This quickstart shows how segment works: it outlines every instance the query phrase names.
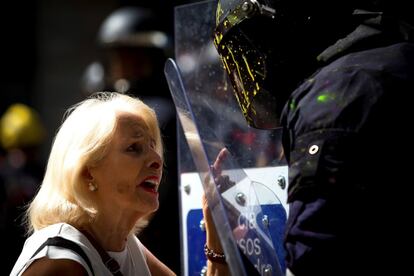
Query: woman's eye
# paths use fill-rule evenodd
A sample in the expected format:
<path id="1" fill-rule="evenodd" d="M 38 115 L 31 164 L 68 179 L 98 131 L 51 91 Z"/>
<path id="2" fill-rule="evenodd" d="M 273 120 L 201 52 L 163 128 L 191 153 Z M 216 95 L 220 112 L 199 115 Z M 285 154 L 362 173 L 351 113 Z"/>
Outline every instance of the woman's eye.
<path id="1" fill-rule="evenodd" d="M 142 146 L 135 143 L 131 145 L 127 148 L 128 153 L 129 152 L 133 152 L 140 153 L 142 152 Z"/>

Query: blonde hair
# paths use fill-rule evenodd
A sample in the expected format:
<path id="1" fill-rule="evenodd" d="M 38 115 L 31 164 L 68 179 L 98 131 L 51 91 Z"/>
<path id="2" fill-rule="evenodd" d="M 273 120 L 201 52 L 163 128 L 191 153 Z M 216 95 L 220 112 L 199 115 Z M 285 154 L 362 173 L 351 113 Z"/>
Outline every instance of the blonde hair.
<path id="1" fill-rule="evenodd" d="M 100 92 L 66 110 L 63 123 L 54 139 L 45 174 L 41 187 L 27 210 L 26 219 L 28 234 L 55 223 L 64 222 L 75 225 L 82 225 L 92 220 L 98 211 L 90 196 L 85 181 L 82 177 L 82 171 L 88 166 L 92 166 L 104 158 L 107 152 L 108 146 L 113 137 L 119 113 L 129 113 L 140 116 L 147 125 L 151 136 L 155 139 L 157 152 L 162 156 L 163 148 L 157 118 L 154 110 L 137 98 L 113 92 Z M 135 232 L 146 226 L 149 215 L 136 223 Z"/>

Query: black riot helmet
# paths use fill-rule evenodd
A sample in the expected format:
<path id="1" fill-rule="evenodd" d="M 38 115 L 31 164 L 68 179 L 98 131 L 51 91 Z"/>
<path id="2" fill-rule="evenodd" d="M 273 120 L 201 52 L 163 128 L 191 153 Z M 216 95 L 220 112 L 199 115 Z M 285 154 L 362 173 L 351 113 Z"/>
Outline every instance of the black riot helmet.
<path id="1" fill-rule="evenodd" d="M 164 28 L 161 21 L 152 10 L 137 6 L 124 6 L 112 12 L 102 23 L 98 33 L 98 43 L 104 55 L 103 64 L 105 71 L 106 88 L 120 92 L 128 92 L 144 94 L 150 92 L 154 93 L 160 90 L 156 86 L 159 81 L 165 59 L 170 55 L 171 49 L 171 40 Z"/>
<path id="2" fill-rule="evenodd" d="M 168 37 L 160 25 L 160 21 L 151 10 L 142 7 L 134 6 L 126 6 L 118 9 L 113 12 L 105 19 L 100 28 L 98 36 L 99 44 L 105 47 L 127 46 L 134 47 L 141 47 L 156 48 L 166 50 L 169 46 L 170 42 Z"/>
<path id="3" fill-rule="evenodd" d="M 236 98 L 249 125 L 257 128 L 270 129 L 278 127 L 281 112 L 289 95 L 303 79 L 307 77 L 317 69 L 317 56 L 326 48 L 355 29 L 358 23 L 353 14 L 355 8 L 368 8 L 372 11 L 375 6 L 370 4 L 367 0 L 345 0 L 339 1 L 317 0 L 312 1 L 290 0 L 219 0 L 216 15 L 216 28 L 214 34 L 214 43 L 230 78 Z"/>

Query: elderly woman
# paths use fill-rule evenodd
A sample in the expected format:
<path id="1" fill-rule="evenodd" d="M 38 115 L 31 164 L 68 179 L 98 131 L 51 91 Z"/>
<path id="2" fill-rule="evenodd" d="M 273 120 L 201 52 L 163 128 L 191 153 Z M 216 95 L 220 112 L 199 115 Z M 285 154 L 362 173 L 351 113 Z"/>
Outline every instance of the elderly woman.
<path id="1" fill-rule="evenodd" d="M 50 155 L 44 179 L 40 189 L 28 209 L 27 214 L 29 236 L 21 253 L 10 275 L 175 275 L 172 271 L 147 250 L 134 234 L 147 225 L 147 219 L 159 206 L 158 189 L 162 175 L 163 162 L 162 153 L 163 149 L 157 119 L 154 111 L 138 99 L 119 93 L 99 93 L 68 110 L 66 118 L 55 138 Z"/>

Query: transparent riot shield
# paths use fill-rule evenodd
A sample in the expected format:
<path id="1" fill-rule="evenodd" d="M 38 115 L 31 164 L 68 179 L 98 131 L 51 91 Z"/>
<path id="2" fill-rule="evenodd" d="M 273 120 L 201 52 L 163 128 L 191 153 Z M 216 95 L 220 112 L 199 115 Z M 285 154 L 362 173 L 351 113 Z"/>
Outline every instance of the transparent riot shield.
<path id="1" fill-rule="evenodd" d="M 275 192 L 276 189 L 285 189 L 284 183 L 275 171 L 265 169 L 281 166 L 280 151 L 280 135 L 274 131 L 255 130 L 248 127 L 230 90 L 231 89 L 212 42 L 212 34 L 214 26 L 215 3 L 211 1 L 181 6 L 175 9 L 175 38 L 176 62 L 171 59 L 166 62 L 165 73 L 192 161 L 198 174 L 210 208 L 232 275 L 247 275 L 246 267 L 250 266 L 262 275 L 284 275 L 282 236 L 286 220 L 286 209 Z M 227 179 L 224 186 L 213 173 L 210 166 L 214 163 L 218 154 L 223 148 L 227 148 L 230 153 L 223 162 L 221 175 Z M 279 181 L 278 186 L 266 185 L 252 178 L 255 172 L 260 174 L 271 173 L 275 182 Z M 180 163 L 180 171 L 192 170 L 191 165 Z"/>

